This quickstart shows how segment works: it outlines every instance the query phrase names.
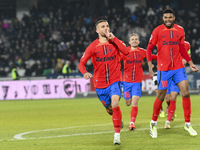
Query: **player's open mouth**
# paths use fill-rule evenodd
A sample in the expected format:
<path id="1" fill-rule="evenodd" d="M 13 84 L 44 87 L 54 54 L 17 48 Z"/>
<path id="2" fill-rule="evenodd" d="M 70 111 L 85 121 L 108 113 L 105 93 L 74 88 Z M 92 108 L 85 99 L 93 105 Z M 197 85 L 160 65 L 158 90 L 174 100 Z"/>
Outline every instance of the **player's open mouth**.
<path id="1" fill-rule="evenodd" d="M 171 22 L 166 22 L 166 25 L 169 26 L 171 25 Z"/>

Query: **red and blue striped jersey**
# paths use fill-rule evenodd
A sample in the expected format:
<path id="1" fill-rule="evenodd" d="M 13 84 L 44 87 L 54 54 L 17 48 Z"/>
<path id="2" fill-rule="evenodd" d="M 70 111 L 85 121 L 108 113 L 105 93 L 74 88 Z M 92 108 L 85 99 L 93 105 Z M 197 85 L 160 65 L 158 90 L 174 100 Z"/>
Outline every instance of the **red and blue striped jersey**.
<path id="1" fill-rule="evenodd" d="M 174 70 L 179 69 L 184 67 L 183 62 L 182 64 L 182 59 L 180 51 L 180 45 L 183 44 L 184 44 L 184 38 L 185 36 L 184 29 L 180 26 L 176 24 L 175 23 L 173 28 L 168 28 L 163 24 L 154 29 L 154 31 L 153 31 L 150 39 L 149 42 L 150 43 L 157 46 L 158 51 L 157 58 L 157 70 L 162 71 Z"/>
<path id="2" fill-rule="evenodd" d="M 128 54 L 128 51 L 125 45 L 120 40 L 115 37 L 112 41 L 110 39 L 108 42 L 104 43 L 100 43 L 98 38 L 90 44 L 86 49 L 80 61 L 79 65 L 79 69 L 82 74 L 86 73 L 87 71 L 85 67 L 85 65 L 90 58 L 91 58 L 93 64 L 94 70 L 94 75 L 93 73 L 94 80 L 94 84 L 95 88 L 105 88 L 109 86 L 113 83 L 122 80 L 121 65 L 120 60 L 121 60 L 119 52 L 121 52 L 126 55 Z"/>
<path id="3" fill-rule="evenodd" d="M 123 77 L 123 81 L 127 82 L 131 82 L 133 83 L 138 82 L 142 82 L 143 76 L 143 70 L 142 66 L 143 60 L 146 56 L 146 50 L 143 49 L 139 47 L 138 48 L 134 50 L 130 48 L 130 46 L 126 48 L 129 50 L 129 54 L 125 56 L 122 54 L 121 53 L 121 58 L 124 62 L 124 68 Z"/>

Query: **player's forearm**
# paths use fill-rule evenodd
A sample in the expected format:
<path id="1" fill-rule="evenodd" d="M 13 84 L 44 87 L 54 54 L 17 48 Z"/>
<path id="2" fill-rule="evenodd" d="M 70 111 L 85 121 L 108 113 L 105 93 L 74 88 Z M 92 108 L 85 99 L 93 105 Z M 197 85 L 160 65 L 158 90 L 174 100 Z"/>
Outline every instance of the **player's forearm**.
<path id="1" fill-rule="evenodd" d="M 148 65 L 150 67 L 153 65 L 151 60 L 150 62 L 149 60 Z"/>
<path id="2" fill-rule="evenodd" d="M 189 65 L 193 65 L 193 61 L 191 60 L 189 61 L 188 62 Z"/>
<path id="3" fill-rule="evenodd" d="M 127 48 L 118 38 L 114 37 L 113 40 L 113 41 L 117 46 L 121 52 L 125 55 L 127 55 L 129 52 Z"/>
<path id="4" fill-rule="evenodd" d="M 181 54 L 187 62 L 191 61 L 191 59 L 189 55 L 184 46 L 184 44 L 180 44 L 180 52 Z"/>
<path id="5" fill-rule="evenodd" d="M 147 62 L 152 61 L 152 51 L 154 47 L 154 45 L 150 43 L 149 43 L 146 50 L 146 54 Z"/>
<path id="6" fill-rule="evenodd" d="M 85 67 L 85 62 L 84 64 L 81 60 L 78 66 L 79 71 L 84 75 L 87 71 L 88 72 Z"/>

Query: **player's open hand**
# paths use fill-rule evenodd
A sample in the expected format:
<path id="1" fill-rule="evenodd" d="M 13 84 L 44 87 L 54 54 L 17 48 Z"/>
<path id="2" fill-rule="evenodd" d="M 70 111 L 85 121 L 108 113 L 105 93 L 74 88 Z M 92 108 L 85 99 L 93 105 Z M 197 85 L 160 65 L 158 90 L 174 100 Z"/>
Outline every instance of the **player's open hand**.
<path id="1" fill-rule="evenodd" d="M 193 64 L 191 64 L 190 67 L 193 72 L 198 72 L 198 70 L 199 70 L 197 66 Z"/>
<path id="2" fill-rule="evenodd" d="M 92 76 L 92 74 L 88 72 L 87 71 L 84 75 L 84 78 L 87 79 L 91 78 Z"/>

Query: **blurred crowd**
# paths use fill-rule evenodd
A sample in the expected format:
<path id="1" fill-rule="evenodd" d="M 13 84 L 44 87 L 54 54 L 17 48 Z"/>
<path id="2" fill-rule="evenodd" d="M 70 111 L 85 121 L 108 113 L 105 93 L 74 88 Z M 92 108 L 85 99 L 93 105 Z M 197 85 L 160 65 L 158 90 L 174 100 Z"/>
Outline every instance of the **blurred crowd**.
<path id="1" fill-rule="evenodd" d="M 151 33 L 154 28 L 162 23 L 162 12 L 164 9 L 169 7 L 174 9 L 176 14 L 176 23 L 184 27 L 186 36 L 185 39 L 190 42 L 191 46 L 192 58 L 195 64 L 200 64 L 200 39 L 199 35 L 200 31 L 200 9 L 198 3 L 194 3 L 193 8 L 189 9 L 182 9 L 175 1 L 169 5 L 163 5 L 160 3 L 156 3 L 154 7 L 137 6 L 133 12 L 130 9 L 119 4 L 114 3 L 111 5 L 106 3 L 106 1 L 95 1 L 87 4 L 85 1 L 69 1 L 64 4 L 60 4 L 55 1 L 43 6 L 31 6 L 29 14 L 24 14 L 22 20 L 18 20 L 17 18 L 10 18 L 5 14 L 0 15 L 0 76 L 7 76 L 13 67 L 16 65 L 22 76 L 44 76 L 48 74 L 52 74 L 61 73 L 63 65 L 66 61 L 70 61 L 70 67 L 73 72 L 78 72 L 78 64 L 81 56 L 88 45 L 98 37 L 95 31 L 95 22 L 101 18 L 108 20 L 111 30 L 118 38 L 122 40 L 128 45 L 128 36 L 134 32 L 140 35 L 140 47 L 146 48 Z M 86 66 L 89 71 L 93 71 L 91 61 L 88 61 Z M 148 69 L 145 60 L 143 66 L 145 71 Z M 153 53 L 157 53 L 155 49 Z"/>

